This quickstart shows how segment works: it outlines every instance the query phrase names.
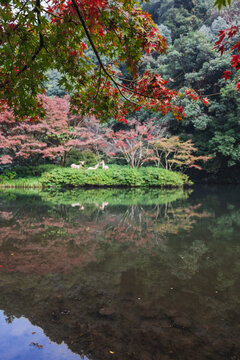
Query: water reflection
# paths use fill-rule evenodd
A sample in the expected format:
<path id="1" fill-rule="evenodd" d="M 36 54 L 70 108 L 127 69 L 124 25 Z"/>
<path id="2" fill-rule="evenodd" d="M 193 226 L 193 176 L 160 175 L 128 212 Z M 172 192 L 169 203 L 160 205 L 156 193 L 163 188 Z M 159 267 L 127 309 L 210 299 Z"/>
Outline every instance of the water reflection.
<path id="1" fill-rule="evenodd" d="M 42 193 L 31 196 L 13 193 L 2 193 L 0 206 L 0 307 L 8 318 L 25 316 L 33 324 L 42 328 L 47 337 L 58 344 L 64 342 L 75 353 L 93 360 L 116 359 L 120 360 L 177 359 L 223 359 L 236 360 L 240 358 L 240 328 L 239 323 L 240 307 L 239 259 L 240 251 L 239 236 L 240 224 L 239 207 L 240 193 L 236 190 L 232 193 L 227 189 L 200 189 L 191 194 L 147 190 L 134 192 L 119 190 L 85 191 L 48 194 Z M 0 358 L 15 360 L 19 357 L 12 357 Z M 44 355 L 43 359 L 51 359 L 50 355 Z"/>
<path id="2" fill-rule="evenodd" d="M 19 360 L 38 360 L 42 359 L 55 360 L 81 360 L 79 359 L 89 360 L 85 357 L 81 357 L 78 355 L 71 352 L 65 344 L 58 345 L 46 337 L 42 329 L 36 326 L 34 326 L 26 319 L 22 317 L 18 319 L 14 319 L 13 317 L 9 317 L 5 318 L 3 312 L 0 310 L 0 333 L 1 343 L 0 347 L 1 351 L 1 359 L 8 360 L 18 359 Z"/>

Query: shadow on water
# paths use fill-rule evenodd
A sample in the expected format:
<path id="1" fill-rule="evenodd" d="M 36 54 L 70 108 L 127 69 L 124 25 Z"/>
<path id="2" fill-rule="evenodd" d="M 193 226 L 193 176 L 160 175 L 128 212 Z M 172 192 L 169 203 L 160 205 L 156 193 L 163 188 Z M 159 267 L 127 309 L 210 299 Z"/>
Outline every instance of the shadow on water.
<path id="1" fill-rule="evenodd" d="M 0 345 L 1 360 L 23 359 L 29 359 L 34 350 L 34 359 L 54 359 L 115 360 L 220 359 L 235 360 L 240 359 L 240 261 L 239 231 L 240 227 L 240 188 L 219 187 L 215 188 L 196 188 L 194 192 L 188 193 L 182 191 L 106 189 L 45 193 L 0 192 L 0 306 L 7 321 L 0 319 L 0 333 L 5 345 Z M 39 335 L 38 340 L 34 340 L 35 333 Z M 17 337 L 12 338 L 12 333 L 17 333 Z M 38 327 L 36 331 L 30 327 Z M 6 350 L 9 345 L 11 352 Z"/>

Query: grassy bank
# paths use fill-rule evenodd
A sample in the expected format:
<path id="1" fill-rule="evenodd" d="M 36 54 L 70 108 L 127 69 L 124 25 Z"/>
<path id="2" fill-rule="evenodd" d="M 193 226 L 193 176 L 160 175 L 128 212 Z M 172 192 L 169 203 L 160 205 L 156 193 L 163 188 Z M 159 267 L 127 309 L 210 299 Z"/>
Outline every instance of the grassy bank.
<path id="1" fill-rule="evenodd" d="M 185 185 L 191 185 L 191 181 L 186 176 L 179 173 L 157 168 L 151 167 L 142 168 L 138 169 L 125 166 L 112 166 L 108 169 L 105 170 L 101 169 L 92 170 L 64 168 L 57 166 L 46 167 L 42 166 L 32 170 L 28 168 L 25 177 L 24 172 L 21 168 L 12 171 L 14 178 L 1 177 L 0 186 L 2 188 L 66 188 L 89 187 L 117 187 L 121 186 L 126 187 L 151 187 L 174 188 L 182 187 Z"/>
<path id="2" fill-rule="evenodd" d="M 22 188 L 26 189 L 33 188 L 42 188 L 42 185 L 40 181 L 40 177 L 29 177 L 25 178 L 7 179 L 1 181 L 0 184 L 0 188 Z"/>

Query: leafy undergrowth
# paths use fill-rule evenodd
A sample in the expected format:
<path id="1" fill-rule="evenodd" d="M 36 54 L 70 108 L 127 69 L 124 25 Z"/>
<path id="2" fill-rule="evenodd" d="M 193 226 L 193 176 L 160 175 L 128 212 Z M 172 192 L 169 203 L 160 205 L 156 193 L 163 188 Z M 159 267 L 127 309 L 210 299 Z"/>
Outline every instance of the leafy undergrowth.
<path id="1" fill-rule="evenodd" d="M 181 187 L 184 185 L 192 185 L 191 181 L 186 176 L 179 173 L 151 167 L 143 168 L 138 169 L 120 166 L 113 166 L 105 170 L 101 169 L 91 170 L 64 168 L 57 168 L 51 171 L 43 173 L 40 180 L 44 188 L 45 187 L 73 187 L 94 186 L 105 187 L 103 186 L 112 187 L 116 186 L 135 187 L 140 187 L 144 186 L 149 187 Z"/>
<path id="2" fill-rule="evenodd" d="M 39 170 L 35 169 L 31 174 L 31 168 L 25 176 L 24 172 L 12 171 L 0 177 L 0 188 L 74 188 L 87 186 L 92 187 L 116 187 L 120 186 L 127 187 L 158 187 L 171 188 L 182 187 L 185 185 L 191 185 L 192 183 L 187 176 L 180 173 L 152 167 L 140 168 L 141 169 L 131 168 L 124 166 L 118 166 L 114 165 L 107 169 L 95 169 L 95 170 L 63 168 L 58 166 L 52 166 L 48 168 L 38 167 Z"/>
<path id="3" fill-rule="evenodd" d="M 32 166 L 16 166 L 10 169 L 5 169 L 0 175 L 0 188 L 27 188 L 25 189 L 34 188 L 42 188 L 42 185 L 39 179 L 41 178 L 42 173 L 50 171 L 56 168 L 56 166 L 51 164 L 46 165 Z"/>

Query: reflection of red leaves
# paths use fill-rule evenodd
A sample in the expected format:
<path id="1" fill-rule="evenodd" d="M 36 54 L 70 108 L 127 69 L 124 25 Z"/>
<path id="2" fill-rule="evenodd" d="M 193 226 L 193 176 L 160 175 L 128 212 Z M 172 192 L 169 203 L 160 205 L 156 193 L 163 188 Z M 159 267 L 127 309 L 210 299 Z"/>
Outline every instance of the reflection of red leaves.
<path id="1" fill-rule="evenodd" d="M 38 343 L 32 342 L 31 341 L 30 345 L 33 346 L 37 347 L 38 349 L 42 349 L 43 347 L 44 346 Z"/>
<path id="2" fill-rule="evenodd" d="M 2 264 L 1 266 L 0 264 L 0 271 L 3 267 Z"/>

